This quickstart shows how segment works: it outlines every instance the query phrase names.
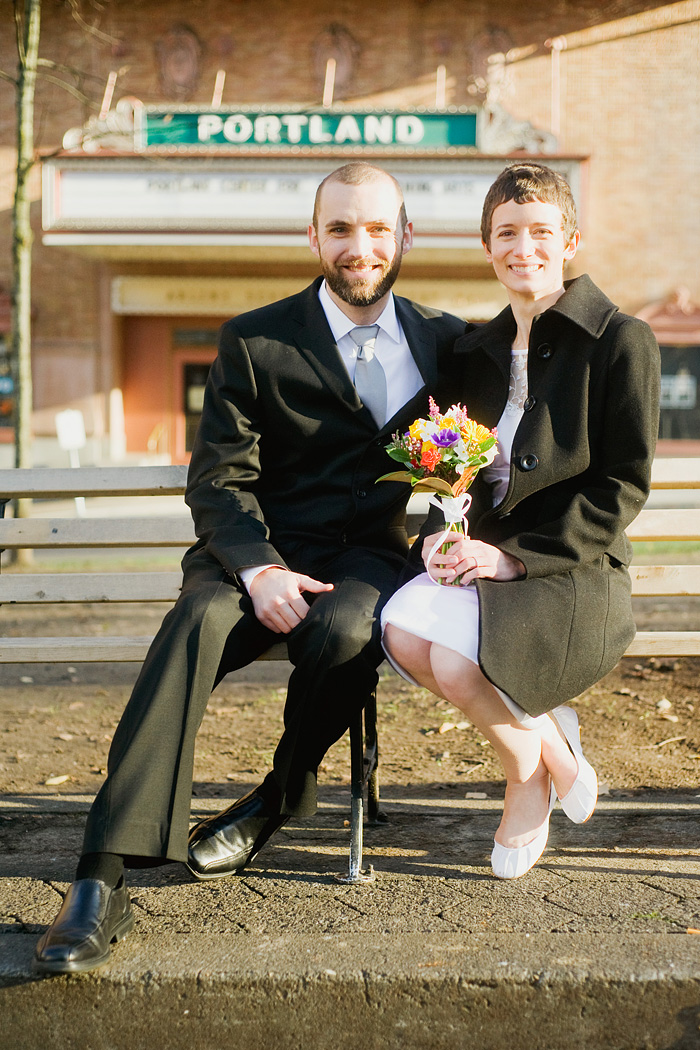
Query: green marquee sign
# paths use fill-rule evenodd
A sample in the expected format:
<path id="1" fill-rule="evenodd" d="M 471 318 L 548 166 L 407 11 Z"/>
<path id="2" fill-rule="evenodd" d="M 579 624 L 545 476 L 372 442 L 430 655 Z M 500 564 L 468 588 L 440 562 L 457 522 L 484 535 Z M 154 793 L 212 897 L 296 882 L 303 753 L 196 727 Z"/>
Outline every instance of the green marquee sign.
<path id="1" fill-rule="evenodd" d="M 170 152 L 212 150 L 254 152 L 264 151 L 316 153 L 342 150 L 388 152 L 413 152 L 472 151 L 476 148 L 477 116 L 475 110 L 392 112 L 381 111 L 301 110 L 235 108 L 200 110 L 153 107 L 137 110 L 136 137 L 137 149 Z"/>

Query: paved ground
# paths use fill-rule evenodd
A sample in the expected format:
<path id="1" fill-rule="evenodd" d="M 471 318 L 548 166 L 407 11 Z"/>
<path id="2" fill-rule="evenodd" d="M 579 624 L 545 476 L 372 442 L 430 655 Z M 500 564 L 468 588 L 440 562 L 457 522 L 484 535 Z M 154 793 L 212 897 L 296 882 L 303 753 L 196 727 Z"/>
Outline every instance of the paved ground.
<path id="1" fill-rule="evenodd" d="M 553 815 L 549 848 L 539 866 L 517 883 L 494 880 L 487 860 L 501 802 L 482 791 L 405 789 L 387 784 L 382 792 L 386 822 L 366 830 L 366 861 L 376 868 L 376 881 L 359 887 L 339 884 L 333 876 L 345 870 L 349 832 L 347 785 L 323 786 L 318 816 L 285 826 L 242 877 L 196 885 L 180 864 L 130 876 L 137 921 L 135 931 L 115 949 L 109 967 L 81 977 L 38 979 L 31 974 L 31 956 L 37 936 L 53 918 L 72 873 L 89 796 L 24 792 L 0 797 L 0 1044 L 8 1050 L 110 1050 L 244 1047 L 248 1050 L 384 1047 L 493 1050 L 632 1050 L 700 1047 L 700 796 L 694 791 L 646 791 L 639 795 L 610 792 L 588 825 L 576 827 L 557 809 Z M 194 798 L 193 818 L 221 807 L 225 798 Z"/>

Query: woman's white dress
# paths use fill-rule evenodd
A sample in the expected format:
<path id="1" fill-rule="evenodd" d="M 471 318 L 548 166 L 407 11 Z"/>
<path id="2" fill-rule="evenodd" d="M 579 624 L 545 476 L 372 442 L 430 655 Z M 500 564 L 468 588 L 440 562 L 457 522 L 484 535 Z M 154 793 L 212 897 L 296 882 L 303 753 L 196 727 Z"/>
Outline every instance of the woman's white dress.
<path id="1" fill-rule="evenodd" d="M 438 586 L 426 572 L 410 581 L 394 594 L 382 611 L 382 631 L 388 623 L 423 639 L 437 643 L 457 652 L 478 666 L 479 634 L 479 599 L 476 586 Z M 494 507 L 501 502 L 507 492 L 510 475 L 510 458 L 514 436 L 523 414 L 527 391 L 527 350 L 512 351 L 508 401 L 498 424 L 498 453 L 492 464 L 482 469 L 482 476 L 492 487 Z M 535 717 L 529 715 L 504 692 L 495 686 L 506 705 L 520 722 L 529 727 L 536 727 L 543 716 Z M 385 647 L 387 657 L 394 668 L 408 681 L 417 684 L 410 674 L 397 663 Z"/>

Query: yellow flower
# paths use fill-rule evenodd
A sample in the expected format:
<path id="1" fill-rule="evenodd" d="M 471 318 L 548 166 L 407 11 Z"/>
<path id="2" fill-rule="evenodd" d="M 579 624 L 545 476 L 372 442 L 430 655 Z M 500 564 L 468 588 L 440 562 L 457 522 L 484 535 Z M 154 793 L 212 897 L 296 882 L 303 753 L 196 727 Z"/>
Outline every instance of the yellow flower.
<path id="1" fill-rule="evenodd" d="M 467 420 L 462 425 L 460 429 L 465 442 L 476 442 L 480 444 L 491 436 L 491 431 L 484 426 L 472 420 Z"/>

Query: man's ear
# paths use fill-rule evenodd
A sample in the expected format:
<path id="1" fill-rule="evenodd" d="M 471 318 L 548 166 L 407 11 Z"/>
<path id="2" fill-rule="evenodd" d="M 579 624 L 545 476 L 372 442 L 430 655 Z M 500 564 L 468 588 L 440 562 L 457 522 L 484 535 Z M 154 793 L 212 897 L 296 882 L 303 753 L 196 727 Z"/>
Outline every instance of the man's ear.
<path id="1" fill-rule="evenodd" d="M 580 234 L 579 230 L 576 230 L 573 235 L 569 243 L 565 248 L 564 253 L 564 257 L 567 261 L 573 259 L 577 251 L 580 241 Z"/>
<path id="2" fill-rule="evenodd" d="M 313 224 L 309 224 L 307 232 L 308 236 L 310 249 L 315 255 L 320 257 L 320 248 L 318 240 L 317 232 Z"/>
<path id="3" fill-rule="evenodd" d="M 413 226 L 412 222 L 407 222 L 404 227 L 402 239 L 402 254 L 405 254 L 410 251 L 413 245 Z"/>

